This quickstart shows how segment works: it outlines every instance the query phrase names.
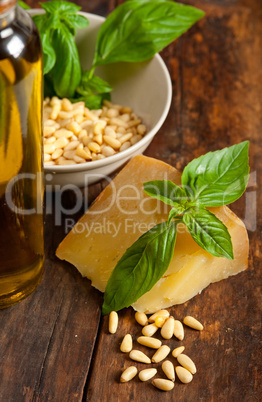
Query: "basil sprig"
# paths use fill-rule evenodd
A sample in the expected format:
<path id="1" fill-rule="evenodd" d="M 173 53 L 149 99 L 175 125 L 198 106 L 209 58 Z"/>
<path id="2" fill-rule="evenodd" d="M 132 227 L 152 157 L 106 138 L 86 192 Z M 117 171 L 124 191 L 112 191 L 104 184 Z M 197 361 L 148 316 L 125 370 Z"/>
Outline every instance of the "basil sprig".
<path id="1" fill-rule="evenodd" d="M 107 18 L 101 26 L 97 36 L 94 59 L 89 71 L 82 71 L 78 52 L 75 42 L 76 30 L 88 27 L 89 21 L 77 12 L 82 8 L 73 3 L 55 0 L 50 2 L 40 3 L 46 13 L 33 16 L 41 37 L 43 52 L 44 88 L 45 96 L 54 96 L 70 98 L 72 102 L 84 101 L 87 107 L 96 109 L 100 108 L 104 99 L 110 99 L 110 94 L 113 88 L 103 80 L 94 74 L 96 67 L 117 62 L 141 62 L 149 59 L 181 35 L 203 16 L 204 12 L 193 7 L 164 0 L 130 0 L 117 7 Z M 21 0 L 19 4 L 24 8 L 29 8 Z"/>
<path id="2" fill-rule="evenodd" d="M 172 258 L 176 239 L 176 228 L 178 223 L 184 223 L 192 237 L 199 246 L 216 257 L 223 257 L 231 260 L 234 259 L 231 237 L 226 226 L 211 212 L 205 207 L 216 206 L 222 206 L 237 200 L 243 193 L 247 187 L 249 172 L 248 153 L 249 141 L 244 142 L 218 151 L 208 153 L 194 160 L 187 165 L 182 174 L 181 187 L 169 181 L 163 180 L 157 180 L 144 183 L 144 190 L 149 196 L 162 201 L 172 207 L 169 214 L 169 218 L 167 222 L 157 225 L 143 235 L 126 251 L 113 270 L 106 287 L 102 311 L 104 315 L 112 311 L 116 311 L 129 306 L 144 294 L 149 291 L 162 276 L 167 269 Z"/>

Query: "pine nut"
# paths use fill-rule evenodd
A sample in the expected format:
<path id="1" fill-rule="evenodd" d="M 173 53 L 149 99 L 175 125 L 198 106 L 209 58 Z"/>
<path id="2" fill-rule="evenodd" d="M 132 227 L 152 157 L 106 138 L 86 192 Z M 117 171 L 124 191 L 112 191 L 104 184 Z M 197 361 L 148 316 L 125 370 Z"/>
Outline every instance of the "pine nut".
<path id="1" fill-rule="evenodd" d="M 49 154 L 44 154 L 44 162 L 50 161 L 51 159 L 51 155 Z"/>
<path id="2" fill-rule="evenodd" d="M 126 142 L 120 147 L 119 151 L 121 152 L 127 149 L 131 146 L 131 143 L 128 141 Z"/>
<path id="3" fill-rule="evenodd" d="M 61 105 L 59 104 L 55 104 L 52 109 L 52 112 L 50 114 L 50 118 L 54 120 L 56 120 L 57 117 L 59 112 L 60 112 L 61 108 Z"/>
<path id="4" fill-rule="evenodd" d="M 93 139 L 94 139 L 94 141 L 98 143 L 100 145 L 102 145 L 103 141 L 103 137 L 102 134 L 98 134 L 96 135 L 95 135 Z"/>
<path id="5" fill-rule="evenodd" d="M 77 147 L 80 143 L 77 139 L 76 141 L 72 141 L 65 146 L 64 150 L 67 151 L 76 149 Z"/>
<path id="6" fill-rule="evenodd" d="M 116 134 L 115 130 L 108 126 L 106 128 L 105 126 L 104 133 L 104 134 L 113 138 L 116 138 Z"/>
<path id="7" fill-rule="evenodd" d="M 122 373 L 120 378 L 120 382 L 127 382 L 133 379 L 136 375 L 138 371 L 136 367 L 134 366 L 130 366 Z"/>
<path id="8" fill-rule="evenodd" d="M 157 332 L 158 328 L 154 323 L 152 324 L 151 324 L 144 326 L 143 330 L 142 328 L 142 333 L 144 336 L 148 336 L 149 337 L 153 335 Z"/>
<path id="9" fill-rule="evenodd" d="M 53 133 L 54 135 L 55 129 L 55 128 L 51 126 L 47 127 L 49 126 L 45 126 L 43 130 L 44 137 L 48 137 L 52 135 Z"/>
<path id="10" fill-rule="evenodd" d="M 186 316 L 183 321 L 184 324 L 196 330 L 202 331 L 203 329 L 203 325 L 197 320 L 193 317 L 191 316 Z"/>
<path id="11" fill-rule="evenodd" d="M 149 368 L 151 369 L 145 369 L 140 371 L 138 377 L 139 375 L 139 379 L 144 382 L 147 381 L 156 375 L 157 371 L 157 369 L 153 368 Z"/>
<path id="12" fill-rule="evenodd" d="M 119 117 L 119 118 L 125 122 L 129 123 L 127 122 L 129 122 L 131 117 L 130 114 L 125 113 L 123 114 Z"/>
<path id="13" fill-rule="evenodd" d="M 62 137 L 58 139 L 54 142 L 54 146 L 57 148 L 64 148 L 67 144 L 68 146 L 69 142 L 67 138 L 63 137 Z"/>
<path id="14" fill-rule="evenodd" d="M 160 310 L 156 312 L 149 317 L 149 322 L 154 322 L 156 318 L 162 316 L 162 317 L 169 318 L 170 314 L 167 310 Z"/>
<path id="15" fill-rule="evenodd" d="M 142 352 L 138 350 L 133 350 L 129 353 L 129 357 L 133 360 L 144 363 L 149 364 L 151 363 L 151 359 Z"/>
<path id="16" fill-rule="evenodd" d="M 157 378 L 152 381 L 152 384 L 157 388 L 163 391 L 169 391 L 173 389 L 174 387 L 174 382 L 169 380 Z"/>
<path id="17" fill-rule="evenodd" d="M 56 141 L 56 137 L 52 136 L 48 138 L 47 138 L 44 143 L 45 144 L 50 144 L 55 142 Z"/>
<path id="18" fill-rule="evenodd" d="M 47 166 L 51 166 L 55 165 L 55 162 L 53 161 L 49 161 L 45 162 L 45 165 Z"/>
<path id="19" fill-rule="evenodd" d="M 91 141 L 88 145 L 89 150 L 93 152 L 98 153 L 101 151 L 101 147 L 97 143 L 92 141 L 92 143 Z"/>
<path id="20" fill-rule="evenodd" d="M 74 155 L 73 159 L 78 163 L 83 163 L 87 161 L 83 158 L 78 156 L 79 155 Z"/>
<path id="21" fill-rule="evenodd" d="M 62 149 L 57 149 L 53 152 L 55 153 L 52 153 L 52 159 L 55 160 L 59 158 L 61 155 L 62 157 L 63 151 Z"/>
<path id="22" fill-rule="evenodd" d="M 147 325 L 148 321 L 147 317 L 145 313 L 137 312 L 135 314 L 135 319 L 139 324 L 143 326 Z"/>
<path id="23" fill-rule="evenodd" d="M 152 358 L 152 361 L 153 363 L 157 363 L 165 359 L 170 352 L 170 347 L 166 345 L 162 345 L 155 353 Z"/>
<path id="24" fill-rule="evenodd" d="M 146 133 L 146 126 L 144 124 L 140 124 L 137 126 L 137 130 L 138 134 L 143 135 Z"/>
<path id="25" fill-rule="evenodd" d="M 121 352 L 125 353 L 129 353 L 132 349 L 133 344 L 132 341 L 132 336 L 130 334 L 126 334 L 123 339 L 120 347 Z"/>
<path id="26" fill-rule="evenodd" d="M 188 370 L 191 374 L 195 374 L 197 370 L 196 371 L 196 367 L 194 363 L 187 355 L 183 354 L 179 354 L 177 357 L 177 360 L 179 364 Z"/>
<path id="27" fill-rule="evenodd" d="M 104 135 L 104 137 L 103 137 L 105 142 L 114 149 L 119 149 L 121 146 L 122 145 L 120 141 L 110 136 Z"/>
<path id="28" fill-rule="evenodd" d="M 109 318 L 109 332 L 112 334 L 116 333 L 118 325 L 118 316 L 117 312 L 113 311 L 111 313 L 110 311 Z"/>
<path id="29" fill-rule="evenodd" d="M 122 144 L 123 144 L 131 139 L 133 135 L 132 133 L 128 133 L 126 134 L 125 134 L 119 138 L 119 142 Z"/>
<path id="30" fill-rule="evenodd" d="M 105 126 L 106 126 L 106 122 L 103 120 L 99 120 L 101 121 L 97 121 L 94 125 L 94 129 L 93 131 L 95 135 L 103 134 Z"/>
<path id="31" fill-rule="evenodd" d="M 58 117 L 61 119 L 67 119 L 72 118 L 73 114 L 72 111 L 61 111 L 58 113 Z"/>
<path id="32" fill-rule="evenodd" d="M 88 160 L 92 160 L 92 156 L 89 150 L 85 148 L 86 149 L 81 149 L 81 147 L 78 147 L 75 152 L 76 155 L 83 158 Z"/>
<path id="33" fill-rule="evenodd" d="M 77 122 L 73 121 L 71 122 L 67 125 L 67 129 L 71 131 L 76 135 L 80 133 L 82 129 L 82 128 Z"/>
<path id="34" fill-rule="evenodd" d="M 72 151 L 65 151 L 64 150 L 63 155 L 66 159 L 71 160 L 73 159 L 75 155 L 75 151 L 73 150 L 74 151 L 70 150 Z"/>
<path id="35" fill-rule="evenodd" d="M 181 382 L 186 384 L 187 383 L 191 382 L 193 378 L 193 376 L 188 370 L 183 367 L 179 366 L 178 365 L 175 369 L 177 376 Z"/>
<path id="36" fill-rule="evenodd" d="M 175 373 L 174 366 L 172 362 L 168 360 L 167 360 L 162 363 L 162 369 L 164 373 L 170 381 L 175 381 Z"/>
<path id="37" fill-rule="evenodd" d="M 174 333 L 174 326 L 175 321 L 173 317 L 169 317 L 161 329 L 161 336 L 165 339 L 171 339 Z"/>
<path id="38" fill-rule="evenodd" d="M 58 138 L 64 137 L 65 138 L 71 138 L 73 134 L 73 132 L 63 128 L 58 130 L 55 133 L 55 137 Z"/>
<path id="39" fill-rule="evenodd" d="M 134 135 L 131 139 L 130 141 L 132 145 L 136 144 L 138 142 L 142 139 L 142 136 L 138 135 Z"/>
<path id="40" fill-rule="evenodd" d="M 160 328 L 162 328 L 167 319 L 166 317 L 160 316 L 158 317 L 156 317 L 155 321 L 155 325 Z"/>
<path id="41" fill-rule="evenodd" d="M 132 109 L 130 107 L 126 106 L 121 108 L 121 113 L 125 114 L 126 113 L 131 114 L 132 113 Z"/>
<path id="42" fill-rule="evenodd" d="M 177 339 L 182 340 L 184 339 L 184 330 L 183 325 L 179 320 L 175 320 L 174 323 L 174 335 Z"/>
<path id="43" fill-rule="evenodd" d="M 155 349 L 159 349 L 162 344 L 163 343 L 159 340 L 155 338 L 145 336 L 141 336 L 137 338 L 137 342 L 145 346 Z"/>
<path id="44" fill-rule="evenodd" d="M 52 154 L 55 150 L 55 148 L 54 144 L 44 144 L 44 153 L 48 154 Z"/>
<path id="45" fill-rule="evenodd" d="M 115 129 L 117 133 L 122 134 L 126 134 L 126 129 L 125 128 L 121 126 L 122 127 L 118 127 Z"/>
<path id="46" fill-rule="evenodd" d="M 141 120 L 139 119 L 133 119 L 135 120 L 131 120 L 128 124 L 128 126 L 129 128 L 137 126 L 141 123 Z"/>
<path id="47" fill-rule="evenodd" d="M 117 109 L 113 108 L 109 108 L 106 114 L 108 118 L 117 117 L 119 115 L 119 111 Z"/>
<path id="48" fill-rule="evenodd" d="M 69 99 L 65 98 L 62 99 L 62 103 L 61 105 L 63 110 L 66 111 L 71 111 L 73 108 L 73 106 Z"/>
<path id="49" fill-rule="evenodd" d="M 173 357 L 177 358 L 179 354 L 180 355 L 185 349 L 185 348 L 184 346 L 180 346 L 180 347 L 175 348 L 172 352 Z"/>
<path id="50" fill-rule="evenodd" d="M 97 120 L 97 116 L 93 113 L 87 108 L 85 108 L 84 111 L 84 115 L 89 119 L 93 121 Z"/>
<path id="51" fill-rule="evenodd" d="M 103 155 L 107 157 L 111 156 L 115 154 L 115 152 L 113 148 L 109 146 L 105 146 L 104 148 L 103 146 L 102 153 Z"/>
<path id="52" fill-rule="evenodd" d="M 110 121 L 110 125 L 115 125 L 126 128 L 130 127 L 129 124 L 128 124 L 119 118 L 111 118 Z"/>

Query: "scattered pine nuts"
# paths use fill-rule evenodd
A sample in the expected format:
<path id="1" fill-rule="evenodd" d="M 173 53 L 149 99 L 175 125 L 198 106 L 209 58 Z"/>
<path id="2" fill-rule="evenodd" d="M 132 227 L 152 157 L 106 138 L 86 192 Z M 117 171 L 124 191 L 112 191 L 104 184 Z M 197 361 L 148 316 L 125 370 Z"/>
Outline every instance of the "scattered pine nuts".
<path id="1" fill-rule="evenodd" d="M 129 357 L 133 360 L 143 363 L 149 364 L 151 363 L 151 359 L 142 352 L 138 350 L 133 350 L 129 353 Z"/>
<path id="2" fill-rule="evenodd" d="M 175 373 L 174 366 L 172 362 L 168 360 L 167 360 L 162 363 L 162 369 L 164 373 L 170 381 L 175 381 Z"/>
<path id="3" fill-rule="evenodd" d="M 157 332 L 158 328 L 154 323 L 152 324 L 146 325 L 142 330 L 142 334 L 145 336 L 149 336 L 149 337 L 153 335 Z"/>
<path id="4" fill-rule="evenodd" d="M 134 366 L 130 366 L 122 373 L 120 378 L 120 382 L 127 382 L 133 379 L 136 375 L 138 371 L 136 367 Z"/>
<path id="5" fill-rule="evenodd" d="M 177 358 L 179 354 L 180 355 L 185 349 L 185 348 L 184 346 L 180 346 L 180 347 L 175 348 L 172 352 L 173 357 Z"/>
<path id="6" fill-rule="evenodd" d="M 170 352 L 170 347 L 166 345 L 162 345 L 155 353 L 152 358 L 152 361 L 153 363 L 157 363 L 165 359 Z"/>
<path id="7" fill-rule="evenodd" d="M 191 316 L 186 316 L 183 321 L 184 324 L 196 330 L 202 331 L 204 327 L 203 326 L 200 322 L 193 317 Z"/>
<path id="8" fill-rule="evenodd" d="M 109 332 L 112 334 L 116 333 L 116 332 L 118 325 L 118 316 L 117 312 L 113 311 L 109 314 Z"/>
<path id="9" fill-rule="evenodd" d="M 147 381 L 156 375 L 157 371 L 157 369 L 153 368 L 149 368 L 151 369 L 145 369 L 140 371 L 138 377 L 139 375 L 139 379 L 144 382 Z"/>
<path id="10" fill-rule="evenodd" d="M 159 349 L 162 344 L 162 342 L 161 341 L 157 339 L 152 337 L 140 336 L 141 337 L 137 338 L 137 342 L 145 346 L 155 349 Z"/>
<path id="11" fill-rule="evenodd" d="M 184 339 L 184 330 L 183 325 L 179 320 L 175 320 L 174 323 L 174 335 L 177 339 L 182 340 Z"/>
<path id="12" fill-rule="evenodd" d="M 163 391 L 169 391 L 173 389 L 174 387 L 174 382 L 169 380 L 157 378 L 152 381 L 152 384 L 157 388 Z"/>
<path id="13" fill-rule="evenodd" d="M 145 313 L 136 312 L 135 314 L 135 318 L 138 323 L 143 326 L 147 325 L 148 323 L 148 321 L 147 317 Z"/>
<path id="14" fill-rule="evenodd" d="M 193 378 L 193 376 L 188 370 L 183 367 L 179 366 L 178 365 L 175 369 L 177 376 L 181 382 L 186 384 L 187 383 L 191 382 Z"/>
<path id="15" fill-rule="evenodd" d="M 167 319 L 167 318 L 163 316 L 159 316 L 157 317 L 156 317 L 155 321 L 155 325 L 160 328 L 162 328 Z"/>
<path id="16" fill-rule="evenodd" d="M 191 374 L 195 374 L 197 370 L 196 371 L 196 367 L 194 363 L 187 355 L 183 354 L 179 354 L 177 357 L 177 360 L 179 364 L 188 370 Z"/>
<path id="17" fill-rule="evenodd" d="M 132 349 L 133 344 L 132 340 L 132 336 L 130 334 L 126 334 L 124 337 L 120 347 L 121 352 L 125 353 L 129 353 Z"/>
<path id="18" fill-rule="evenodd" d="M 57 154 L 61 154 L 64 159 L 56 158 L 51 161 L 47 156 L 44 162 L 53 162 L 48 165 L 61 164 L 69 164 L 83 163 L 101 159 L 114 155 L 115 153 L 124 151 L 134 144 L 141 140 L 146 133 L 147 129 L 145 125 L 141 124 L 141 120 L 135 115 L 130 107 L 124 107 L 105 101 L 102 109 L 96 110 L 90 110 L 84 106 L 84 102 L 80 102 L 72 104 L 68 98 L 60 99 L 53 97 L 52 99 L 46 98 L 44 101 L 44 108 L 43 112 L 44 120 L 44 145 L 45 154 L 52 154 L 56 151 L 50 146 L 46 148 L 45 147 L 51 144 L 50 137 L 53 136 L 57 139 L 56 144 Z M 86 146 L 89 152 L 75 155 L 71 154 L 71 157 L 65 156 L 63 152 L 73 150 L 78 147 L 70 144 L 78 140 L 80 144 Z"/>
<path id="19" fill-rule="evenodd" d="M 149 322 L 154 322 L 156 318 L 161 316 L 162 317 L 166 317 L 167 319 L 170 315 L 170 313 L 166 310 L 160 310 L 158 311 L 149 317 Z"/>
<path id="20" fill-rule="evenodd" d="M 169 317 L 161 329 L 161 336 L 165 339 L 171 339 L 174 333 L 174 331 L 175 321 L 173 317 Z"/>

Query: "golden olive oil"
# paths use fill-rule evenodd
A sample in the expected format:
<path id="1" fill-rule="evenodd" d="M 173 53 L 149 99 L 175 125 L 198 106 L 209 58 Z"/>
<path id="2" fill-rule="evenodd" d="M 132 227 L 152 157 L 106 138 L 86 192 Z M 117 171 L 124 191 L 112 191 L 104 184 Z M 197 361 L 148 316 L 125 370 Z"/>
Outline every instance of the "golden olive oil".
<path id="1" fill-rule="evenodd" d="M 0 308 L 7 307 L 21 300 L 32 292 L 38 284 L 42 276 L 44 255 L 43 244 L 43 222 L 42 207 L 43 191 L 42 168 L 42 68 L 41 45 L 39 36 L 35 26 L 29 15 L 11 0 L 0 0 Z"/>

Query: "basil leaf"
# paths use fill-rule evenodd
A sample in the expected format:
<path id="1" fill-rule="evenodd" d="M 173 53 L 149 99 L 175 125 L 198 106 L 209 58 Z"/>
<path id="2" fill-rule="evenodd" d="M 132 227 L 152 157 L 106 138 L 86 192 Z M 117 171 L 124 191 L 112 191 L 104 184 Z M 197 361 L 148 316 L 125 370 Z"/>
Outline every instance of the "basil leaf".
<path id="1" fill-rule="evenodd" d="M 89 77 L 89 71 L 82 72 L 82 76 L 80 84 L 76 89 L 76 93 L 77 92 L 82 95 L 85 95 L 91 92 L 92 93 L 93 92 L 99 94 L 108 93 L 112 91 L 114 89 L 108 83 L 101 78 L 95 75 L 91 77 Z"/>
<path id="2" fill-rule="evenodd" d="M 101 313 L 106 314 L 112 311 L 116 311 L 129 306 L 145 293 L 150 290 L 161 277 L 167 269 L 169 265 L 173 255 L 176 238 L 176 224 L 173 222 L 169 225 L 165 222 L 155 226 L 149 231 L 144 234 L 129 248 L 118 262 L 111 275 L 107 284 L 104 296 L 104 301 Z"/>
<path id="3" fill-rule="evenodd" d="M 213 214 L 209 211 L 203 208 L 192 208 L 187 212 L 183 215 L 183 221 L 186 225 L 192 237 L 198 245 L 211 254 L 217 257 L 224 257 L 230 260 L 234 260 L 233 252 L 233 248 L 232 244 L 231 237 L 226 226 Z"/>
<path id="4" fill-rule="evenodd" d="M 27 5 L 24 1 L 20 0 L 18 2 L 18 4 L 19 6 L 26 10 L 32 9 L 30 7 L 30 6 Z"/>
<path id="5" fill-rule="evenodd" d="M 246 141 L 239 144 L 217 151 L 208 153 L 190 162 L 185 168 L 182 175 L 182 184 L 186 191 L 188 196 L 193 203 L 208 207 L 227 205 L 237 200 L 245 191 L 248 181 L 249 168 L 248 161 L 248 150 L 249 142 Z"/>
<path id="6" fill-rule="evenodd" d="M 99 109 L 101 108 L 103 104 L 103 100 L 111 100 L 111 97 L 109 93 L 104 93 L 106 94 L 86 94 L 85 96 L 75 97 L 69 100 L 73 103 L 80 102 L 85 102 L 85 106 L 90 109 Z"/>
<path id="7" fill-rule="evenodd" d="M 52 14 L 58 12 L 65 15 L 65 14 L 72 13 L 77 13 L 80 9 L 81 11 L 81 7 L 71 2 L 57 0 L 53 0 L 48 2 L 42 3 L 43 2 L 40 3 L 42 8 L 48 13 Z"/>
<path id="8" fill-rule="evenodd" d="M 193 7 L 175 3 L 171 1 L 148 1 L 130 0 L 119 6 L 110 14 L 100 28 L 97 39 L 95 55 L 93 66 L 122 61 L 129 62 L 138 62 L 146 60 L 152 57 L 179 36 L 187 30 L 205 14 L 203 12 Z"/>
<path id="9" fill-rule="evenodd" d="M 47 33 L 43 34 L 45 35 L 41 35 L 41 39 L 43 51 L 43 73 L 44 75 L 48 73 L 54 66 L 56 61 L 56 54 L 51 42 L 50 41 L 50 35 Z"/>
<path id="10" fill-rule="evenodd" d="M 144 190 L 150 197 L 158 199 L 162 201 L 166 204 L 172 206 L 176 206 L 177 202 L 179 204 L 188 200 L 185 191 L 180 187 L 170 181 L 164 180 L 153 180 L 155 181 L 150 181 L 143 184 Z"/>
<path id="11" fill-rule="evenodd" d="M 171 221 L 179 215 L 183 213 L 184 212 L 184 208 L 182 207 L 178 204 L 177 204 L 178 206 L 171 209 L 169 213 L 168 220 L 168 226 L 171 222 Z"/>
<path id="12" fill-rule="evenodd" d="M 68 14 L 61 20 L 69 27 L 75 29 L 81 29 L 86 28 L 89 24 L 89 22 L 87 18 L 81 15 L 73 14 Z"/>
<path id="13" fill-rule="evenodd" d="M 81 79 L 81 69 L 79 57 L 78 52 L 75 41 L 73 36 L 65 25 L 61 25 L 60 27 L 53 32 L 52 43 L 54 49 L 56 54 L 56 63 L 50 73 L 51 74 L 54 88 L 57 95 L 62 98 L 65 97 L 73 97 L 76 88 L 79 84 Z"/>

